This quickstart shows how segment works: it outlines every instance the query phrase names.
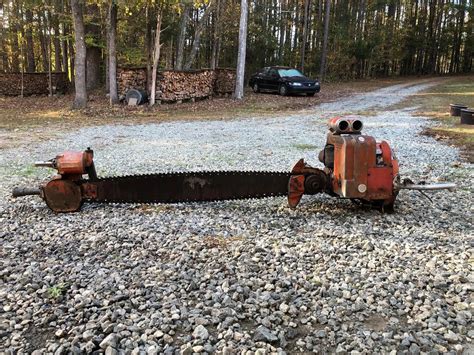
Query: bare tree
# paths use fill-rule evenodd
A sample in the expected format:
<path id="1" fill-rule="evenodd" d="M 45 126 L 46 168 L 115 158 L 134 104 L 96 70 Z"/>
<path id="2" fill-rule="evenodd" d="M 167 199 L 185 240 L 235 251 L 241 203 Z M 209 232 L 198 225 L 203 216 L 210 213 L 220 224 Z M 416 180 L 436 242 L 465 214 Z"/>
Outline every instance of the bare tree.
<path id="1" fill-rule="evenodd" d="M 320 80 L 323 80 L 325 75 L 326 69 L 327 47 L 328 42 L 329 26 L 330 12 L 330 8 L 331 0 L 326 0 L 325 11 L 324 26 L 323 45 L 321 58 L 320 73 Z"/>
<path id="2" fill-rule="evenodd" d="M 93 1 L 84 1 L 86 17 L 85 29 L 87 34 L 88 40 L 86 44 L 86 83 L 87 89 L 94 89 L 100 86 L 101 82 L 101 74 L 102 50 L 98 44 L 98 43 L 103 36 L 100 23 L 101 13 L 99 4 Z"/>
<path id="3" fill-rule="evenodd" d="M 119 103 L 118 97 L 117 82 L 117 68 L 116 45 L 117 19 L 117 5 L 115 0 L 111 0 L 109 4 L 108 13 L 108 23 L 107 21 L 108 29 L 107 33 L 108 47 L 108 71 L 110 103 L 111 105 Z"/>
<path id="4" fill-rule="evenodd" d="M 150 20 L 151 18 L 150 11 L 151 13 L 151 5 L 147 1 L 145 9 L 145 19 L 146 23 L 145 40 L 146 64 L 146 90 L 149 96 L 151 92 L 152 72 L 152 49 L 153 45 L 152 32 L 152 28 L 153 26 Z"/>
<path id="5" fill-rule="evenodd" d="M 66 38 L 66 24 L 62 23 L 62 35 L 63 39 L 61 41 L 62 62 L 62 68 L 67 75 L 69 71 L 68 62 L 68 44 Z"/>
<path id="6" fill-rule="evenodd" d="M 206 9 L 202 17 L 199 22 L 195 31 L 194 40 L 192 46 L 191 51 L 184 67 L 187 70 L 191 68 L 194 63 L 197 54 L 199 50 L 200 45 L 201 35 L 205 28 L 207 23 L 207 20 L 211 13 L 213 6 L 212 0 L 208 4 Z"/>
<path id="7" fill-rule="evenodd" d="M 56 0 L 54 2 L 54 10 L 51 17 L 51 24 L 54 31 L 53 43 L 54 45 L 55 70 L 56 71 L 62 71 L 61 49 L 60 36 L 60 31 L 59 20 L 58 15 L 60 11 L 60 1 Z"/>
<path id="8" fill-rule="evenodd" d="M 189 18 L 189 13 L 192 5 L 186 3 L 184 6 L 183 12 L 181 16 L 179 28 L 180 28 L 179 33 L 177 44 L 177 49 L 176 62 L 175 69 L 182 70 L 183 66 L 184 56 L 184 48 L 185 44 L 186 30 Z"/>
<path id="9" fill-rule="evenodd" d="M 244 84 L 245 70 L 246 48 L 247 31 L 248 11 L 248 0 L 241 0 L 241 12 L 239 30 L 239 36 L 238 57 L 237 62 L 236 83 L 234 95 L 234 98 L 240 100 L 244 97 Z"/>
<path id="10" fill-rule="evenodd" d="M 33 38 L 33 33 L 32 29 L 33 23 L 33 14 L 31 10 L 30 9 L 26 9 L 25 13 L 26 17 L 26 33 L 25 38 L 26 36 L 27 67 L 27 71 L 30 72 L 35 72 L 36 66 L 35 62 L 35 58 Z"/>
<path id="11" fill-rule="evenodd" d="M 160 39 L 161 30 L 162 14 L 162 9 L 160 8 L 157 12 L 157 19 L 155 39 L 153 59 L 152 80 L 151 86 L 150 101 L 150 106 L 153 106 L 155 103 L 156 91 L 156 87 L 157 71 L 159 62 L 161 46 Z"/>
<path id="12" fill-rule="evenodd" d="M 20 63 L 19 59 L 20 55 L 20 50 L 19 41 L 18 37 L 21 32 L 20 25 L 20 19 L 18 11 L 18 7 L 13 2 L 13 9 L 12 9 L 14 17 L 13 22 L 13 28 L 14 32 L 12 38 L 12 72 L 20 72 Z M 5 50 L 4 54 L 6 57 L 7 53 Z"/>
<path id="13" fill-rule="evenodd" d="M 304 72 L 305 60 L 307 42 L 308 34 L 307 36 L 308 28 L 308 18 L 311 4 L 311 0 L 305 0 L 304 5 L 304 11 L 303 32 L 303 36 L 301 46 L 301 51 L 300 56 L 301 62 L 300 66 L 302 71 Z"/>
<path id="14" fill-rule="evenodd" d="M 75 73 L 75 97 L 73 105 L 73 108 L 77 109 L 86 107 L 87 103 L 86 74 L 86 54 L 85 35 L 83 13 L 83 1 L 79 0 L 71 0 L 71 7 L 73 18 L 75 33 L 75 46 L 76 44 L 74 65 Z"/>

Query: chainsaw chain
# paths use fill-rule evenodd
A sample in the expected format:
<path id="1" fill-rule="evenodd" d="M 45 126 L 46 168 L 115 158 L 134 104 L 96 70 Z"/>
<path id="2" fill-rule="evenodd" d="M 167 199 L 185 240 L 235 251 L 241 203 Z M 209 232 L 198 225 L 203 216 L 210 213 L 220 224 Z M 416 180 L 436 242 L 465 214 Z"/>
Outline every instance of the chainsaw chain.
<path id="1" fill-rule="evenodd" d="M 237 200 L 256 199 L 287 195 L 287 185 L 282 182 L 287 182 L 291 176 L 291 172 L 259 171 L 239 171 L 205 171 L 183 172 L 173 172 L 149 174 L 140 174 L 106 177 L 102 177 L 92 180 L 81 180 L 80 183 L 89 183 L 98 186 L 109 183 L 112 185 L 118 183 L 122 184 L 124 191 L 121 191 L 121 196 L 128 193 L 129 197 L 121 198 L 112 195 L 101 198 L 90 199 L 90 201 L 105 203 L 143 203 L 147 204 L 160 203 L 179 203 L 205 201 L 209 202 L 227 200 Z M 141 199 L 134 196 L 134 192 L 138 191 L 144 187 L 139 184 L 148 181 L 155 182 L 165 189 L 169 187 L 163 184 L 163 181 L 171 183 L 173 177 L 182 182 L 185 177 L 185 179 L 194 178 L 203 178 L 212 180 L 224 179 L 231 176 L 240 177 L 244 180 L 252 177 L 257 178 L 262 181 L 262 185 L 252 185 L 253 190 L 248 191 L 244 194 L 227 195 L 227 191 L 222 192 L 226 195 L 221 198 L 217 197 L 212 199 L 206 198 L 202 200 L 198 199 L 194 196 L 189 198 L 165 199 L 161 198 L 153 199 L 154 198 Z M 278 183 L 272 192 L 268 185 L 268 181 L 276 180 Z"/>

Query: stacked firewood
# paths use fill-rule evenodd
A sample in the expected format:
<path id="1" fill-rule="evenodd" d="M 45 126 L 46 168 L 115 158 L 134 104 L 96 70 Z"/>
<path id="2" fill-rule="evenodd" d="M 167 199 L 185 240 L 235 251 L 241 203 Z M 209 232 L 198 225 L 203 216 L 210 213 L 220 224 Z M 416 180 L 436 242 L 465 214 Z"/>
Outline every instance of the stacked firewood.
<path id="1" fill-rule="evenodd" d="M 214 89 L 215 93 L 219 94 L 223 94 L 232 93 L 235 87 L 236 76 L 236 72 L 234 69 L 222 68 L 217 68 L 215 71 L 215 84 Z"/>
<path id="2" fill-rule="evenodd" d="M 124 96 L 129 89 L 133 89 L 146 90 L 146 79 L 147 81 L 146 72 L 146 68 L 117 68 L 117 76 L 118 92 L 120 96 Z"/>
<path id="3" fill-rule="evenodd" d="M 164 70 L 157 72 L 156 99 L 165 102 L 172 102 L 185 100 L 206 98 L 216 94 L 230 93 L 234 90 L 235 82 L 235 70 L 231 69 L 218 69 L 214 70 L 208 69 L 186 71 Z M 117 75 L 119 93 L 123 98 L 129 89 L 147 90 L 146 68 L 119 68 Z"/>
<path id="4" fill-rule="evenodd" d="M 49 73 L 0 73 L 0 95 L 13 96 L 20 96 L 22 93 L 22 83 L 23 85 L 23 95 L 27 96 L 32 95 L 49 95 Z M 67 74 L 62 72 L 51 73 L 52 79 L 52 90 L 53 94 L 66 92 L 68 88 L 68 81 Z"/>
<path id="5" fill-rule="evenodd" d="M 214 84 L 214 72 L 211 70 L 187 71 L 161 71 L 159 74 L 157 89 L 157 97 L 163 101 L 175 101 L 198 98 L 203 98 L 211 96 L 213 94 Z"/>

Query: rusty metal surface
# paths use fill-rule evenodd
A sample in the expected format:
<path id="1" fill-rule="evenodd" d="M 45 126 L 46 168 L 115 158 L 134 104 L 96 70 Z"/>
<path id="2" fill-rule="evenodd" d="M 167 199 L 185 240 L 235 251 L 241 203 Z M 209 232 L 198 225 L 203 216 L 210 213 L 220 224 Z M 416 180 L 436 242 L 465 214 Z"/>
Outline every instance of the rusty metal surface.
<path id="1" fill-rule="evenodd" d="M 296 207 L 299 203 L 304 193 L 304 185 L 305 179 L 304 175 L 294 175 L 290 177 L 288 184 L 288 204 L 290 208 L 296 208 Z"/>
<path id="2" fill-rule="evenodd" d="M 270 197 L 275 196 L 286 196 L 288 192 L 288 183 L 291 173 L 279 172 L 233 171 L 217 172 L 174 173 L 160 174 L 138 175 L 104 178 L 87 184 L 96 186 L 96 198 L 89 192 L 88 198 L 92 201 L 118 203 L 166 203 L 212 201 Z M 86 191 L 92 191 L 88 187 Z"/>
<path id="3" fill-rule="evenodd" d="M 56 212 L 74 212 L 79 210 L 82 204 L 82 196 L 80 187 L 76 182 L 69 180 L 55 179 L 47 183 L 42 189 L 43 198 L 50 209 Z"/>
<path id="4" fill-rule="evenodd" d="M 328 184 L 329 178 L 323 170 L 316 168 L 314 168 L 306 164 L 302 158 L 295 165 L 292 170 L 288 185 L 288 204 L 291 208 L 295 208 L 299 203 L 304 193 L 310 195 L 330 191 L 330 185 Z"/>
<path id="5" fill-rule="evenodd" d="M 31 195 L 41 195 L 41 191 L 40 188 L 36 187 L 33 188 L 17 187 L 13 189 L 12 194 L 13 197 L 19 197 Z"/>

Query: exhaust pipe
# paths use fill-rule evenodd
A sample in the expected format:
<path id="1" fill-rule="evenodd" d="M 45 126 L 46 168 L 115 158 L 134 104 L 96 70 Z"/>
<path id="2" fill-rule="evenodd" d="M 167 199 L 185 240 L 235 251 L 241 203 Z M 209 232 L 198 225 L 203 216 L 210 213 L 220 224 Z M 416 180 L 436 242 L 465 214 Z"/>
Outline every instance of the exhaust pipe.
<path id="1" fill-rule="evenodd" d="M 338 117 L 335 117 L 329 121 L 329 130 L 337 134 L 345 133 L 349 133 L 350 131 L 350 125 L 349 121 Z"/>
<path id="2" fill-rule="evenodd" d="M 349 134 L 354 133 L 358 134 L 363 130 L 363 125 L 362 120 L 349 118 L 347 119 L 339 117 L 334 117 L 328 121 L 329 129 L 333 134 Z"/>
<path id="3" fill-rule="evenodd" d="M 356 119 L 356 120 L 351 121 L 352 132 L 353 131 L 355 133 L 360 133 L 363 127 L 363 125 L 362 121 Z"/>

